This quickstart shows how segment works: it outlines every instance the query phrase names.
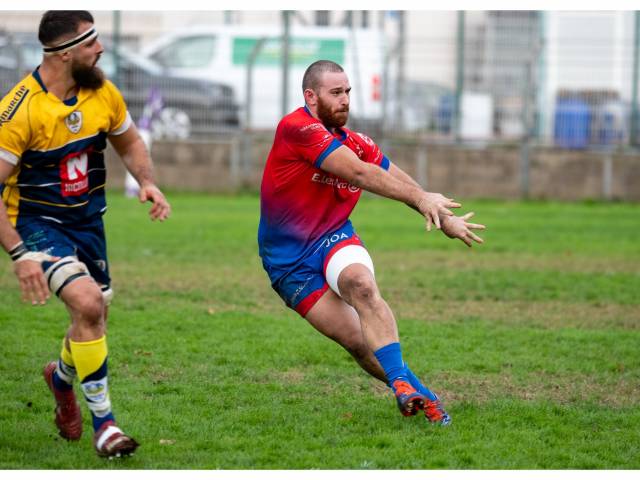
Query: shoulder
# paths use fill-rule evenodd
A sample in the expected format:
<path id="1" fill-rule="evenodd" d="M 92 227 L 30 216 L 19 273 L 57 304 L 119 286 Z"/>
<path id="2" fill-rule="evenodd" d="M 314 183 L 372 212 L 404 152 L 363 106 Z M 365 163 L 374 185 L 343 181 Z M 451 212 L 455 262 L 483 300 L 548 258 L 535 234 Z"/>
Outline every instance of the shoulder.
<path id="1" fill-rule="evenodd" d="M 29 100 L 31 98 L 42 90 L 38 83 L 32 80 L 31 74 L 23 79 L 10 90 L 0 101 L 0 122 L 3 124 L 9 121 L 22 111 L 27 110 L 23 107 Z"/>
<path id="2" fill-rule="evenodd" d="M 320 134 L 321 136 L 330 135 L 322 123 L 310 115 L 302 108 L 301 108 L 283 117 L 278 126 L 279 134 L 295 141 L 303 140 Z"/>
<path id="3" fill-rule="evenodd" d="M 373 140 L 367 135 L 363 133 L 359 132 L 352 131 L 347 129 L 344 129 L 353 140 L 360 144 L 364 146 L 372 147 L 372 148 L 377 146 Z"/>
<path id="4" fill-rule="evenodd" d="M 123 97 L 120 91 L 112 81 L 105 79 L 103 85 L 94 92 L 97 96 L 113 102 L 124 102 Z"/>

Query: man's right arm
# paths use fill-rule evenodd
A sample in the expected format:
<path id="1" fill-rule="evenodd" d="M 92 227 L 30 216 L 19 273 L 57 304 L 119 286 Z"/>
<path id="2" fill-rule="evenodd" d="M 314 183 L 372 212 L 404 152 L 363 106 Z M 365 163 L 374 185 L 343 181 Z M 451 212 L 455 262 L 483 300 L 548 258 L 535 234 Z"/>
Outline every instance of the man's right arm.
<path id="1" fill-rule="evenodd" d="M 22 293 L 23 300 L 28 301 L 35 305 L 36 303 L 44 304 L 50 295 L 46 280 L 43 273 L 40 261 L 32 260 L 28 260 L 28 254 L 20 261 L 14 261 L 14 271 L 18 279 Z M 20 236 L 9 220 L 6 207 L 0 197 L 0 243 L 7 253 L 11 254 L 13 251 L 12 259 L 18 260 L 19 256 L 24 255 L 26 252 Z M 0 184 L 4 183 L 13 170 L 14 166 L 6 161 L 0 159 Z"/>
<path id="2" fill-rule="evenodd" d="M 409 184 L 395 177 L 385 170 L 374 164 L 361 161 L 347 146 L 341 146 L 328 155 L 321 164 L 320 168 L 341 178 L 356 186 L 368 191 L 405 203 L 419 211 L 427 219 L 427 229 L 430 230 L 432 223 L 441 228 L 439 215 L 454 215 L 449 208 L 459 208 L 460 204 L 438 193 L 426 192 L 416 184 Z"/>

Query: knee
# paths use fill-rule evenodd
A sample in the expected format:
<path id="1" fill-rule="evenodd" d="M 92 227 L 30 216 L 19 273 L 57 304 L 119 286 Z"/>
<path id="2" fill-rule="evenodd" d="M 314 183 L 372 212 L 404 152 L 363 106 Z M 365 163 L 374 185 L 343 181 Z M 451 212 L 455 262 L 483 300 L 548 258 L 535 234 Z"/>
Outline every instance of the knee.
<path id="1" fill-rule="evenodd" d="M 102 293 L 99 288 L 92 288 L 84 291 L 81 295 L 77 295 L 69 305 L 73 313 L 74 319 L 75 319 L 88 326 L 97 326 L 102 324 L 104 313 L 104 299 Z"/>
<path id="2" fill-rule="evenodd" d="M 358 273 L 359 274 L 349 275 L 342 279 L 340 290 L 344 295 L 342 295 L 350 299 L 353 305 L 367 306 L 374 306 L 382 300 L 379 293 L 377 286 L 373 277 L 369 275 Z"/>

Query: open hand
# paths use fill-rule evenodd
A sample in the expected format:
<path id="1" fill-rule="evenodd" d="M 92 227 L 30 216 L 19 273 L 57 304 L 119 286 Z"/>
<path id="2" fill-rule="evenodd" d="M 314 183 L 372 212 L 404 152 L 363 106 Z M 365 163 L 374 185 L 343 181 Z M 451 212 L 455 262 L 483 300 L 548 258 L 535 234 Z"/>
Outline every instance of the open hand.
<path id="1" fill-rule="evenodd" d="M 472 247 L 472 241 L 479 243 L 483 243 L 483 239 L 470 230 L 474 230 L 472 229 L 483 230 L 486 228 L 484 225 L 466 222 L 474 215 L 474 212 L 470 212 L 460 217 L 454 216 L 445 216 L 442 220 L 442 231 L 450 238 L 455 239 L 459 239 L 465 243 L 468 247 Z"/>
<path id="2" fill-rule="evenodd" d="M 171 208 L 163 193 L 162 193 L 158 187 L 152 184 L 151 184 L 141 186 L 139 194 L 139 200 L 143 203 L 150 200 L 153 204 L 149 212 L 149 214 L 152 220 L 158 220 L 162 221 L 168 218 L 171 212 Z"/>
<path id="3" fill-rule="evenodd" d="M 54 262 L 61 258 L 51 256 L 42 252 L 28 252 L 14 262 L 14 271 L 19 281 L 23 302 L 31 301 L 32 305 L 40 304 L 44 305 L 50 296 L 49 288 L 42 269 L 41 265 L 43 261 Z"/>
<path id="4" fill-rule="evenodd" d="M 428 231 L 431 231 L 432 224 L 435 224 L 437 229 L 441 229 L 440 216 L 452 216 L 454 215 L 449 208 L 458 208 L 462 205 L 451 199 L 446 197 L 439 193 L 424 192 L 423 196 L 417 203 L 416 207 L 426 219 L 427 223 L 426 227 Z"/>

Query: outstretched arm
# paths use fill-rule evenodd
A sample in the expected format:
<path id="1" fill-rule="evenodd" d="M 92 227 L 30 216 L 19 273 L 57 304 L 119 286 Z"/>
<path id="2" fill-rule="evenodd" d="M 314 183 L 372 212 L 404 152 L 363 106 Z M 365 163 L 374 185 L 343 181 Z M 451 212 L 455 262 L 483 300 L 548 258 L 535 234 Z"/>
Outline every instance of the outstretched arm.
<path id="1" fill-rule="evenodd" d="M 109 136 L 109 140 L 121 158 L 127 169 L 134 177 L 140 185 L 140 189 L 139 198 L 140 202 L 152 201 L 153 204 L 149 213 L 152 220 L 165 220 L 170 215 L 171 207 L 160 190 L 155 184 L 152 161 L 148 151 L 134 124 L 132 124 L 125 132 L 119 135 L 113 135 Z"/>
<path id="2" fill-rule="evenodd" d="M 403 202 L 414 208 L 424 216 L 427 222 L 427 229 L 431 230 L 431 225 L 435 224 L 437 228 L 441 228 L 440 216 L 449 216 L 454 215 L 449 208 L 459 208 L 460 204 L 438 193 L 425 192 L 417 183 L 408 184 L 397 178 L 391 173 L 374 164 L 361 161 L 348 147 L 341 146 L 328 155 L 321 165 L 322 169 L 346 180 L 350 183 L 365 190 L 396 200 Z"/>
<path id="3" fill-rule="evenodd" d="M 485 226 L 480 224 L 470 223 L 466 221 L 474 216 L 474 212 L 470 212 L 460 217 L 445 215 L 440 217 L 442 229 L 444 234 L 453 239 L 459 239 L 465 243 L 468 247 L 472 247 L 472 241 L 479 243 L 483 243 L 483 239 L 471 231 L 475 229 L 484 230 Z M 399 180 L 407 184 L 415 186 L 419 186 L 413 178 L 401 169 L 392 163 L 388 172 Z"/>

